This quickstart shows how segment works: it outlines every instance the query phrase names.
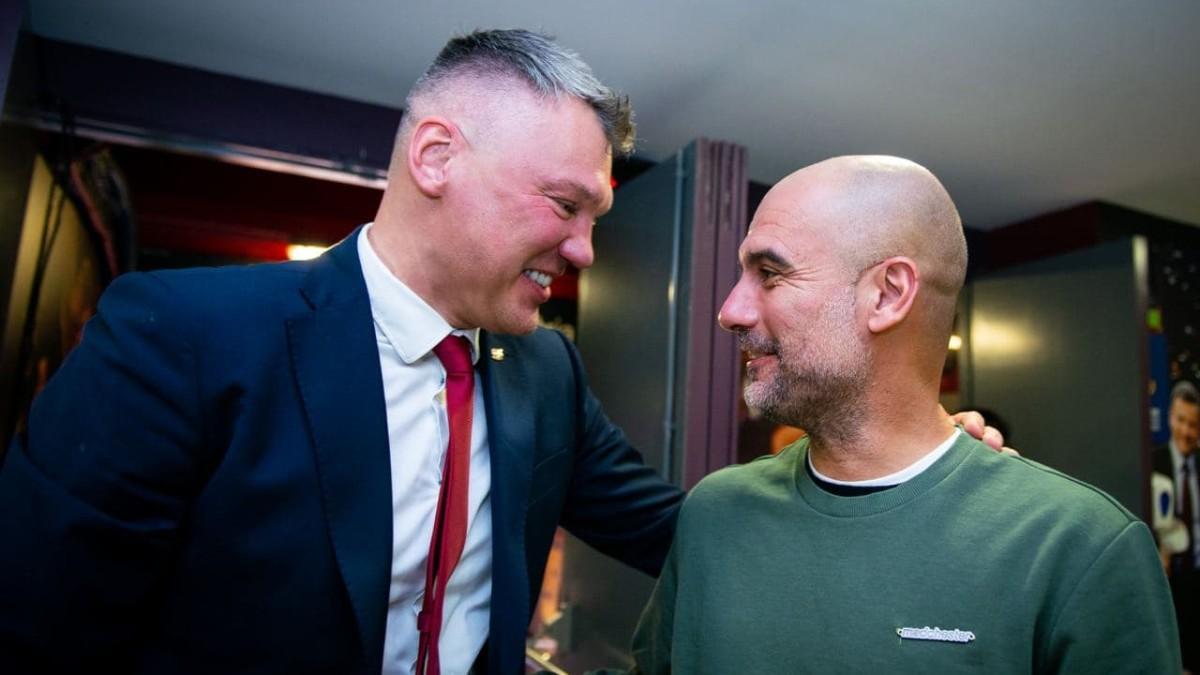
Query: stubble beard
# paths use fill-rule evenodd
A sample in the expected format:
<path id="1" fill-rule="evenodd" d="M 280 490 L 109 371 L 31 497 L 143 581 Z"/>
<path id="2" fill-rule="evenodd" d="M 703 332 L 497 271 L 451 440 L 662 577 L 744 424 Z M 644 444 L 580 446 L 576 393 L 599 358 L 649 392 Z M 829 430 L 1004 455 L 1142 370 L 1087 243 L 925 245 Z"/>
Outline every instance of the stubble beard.
<path id="1" fill-rule="evenodd" d="M 739 340 L 743 350 L 774 353 L 778 359 L 775 373 L 770 379 L 751 381 L 745 388 L 744 394 L 747 404 L 760 410 L 766 418 L 776 422 L 802 428 L 818 445 L 851 443 L 861 435 L 869 376 L 865 346 L 852 330 L 852 308 L 840 307 L 824 312 L 809 328 L 807 339 L 797 344 L 786 344 L 749 333 L 740 333 Z"/>

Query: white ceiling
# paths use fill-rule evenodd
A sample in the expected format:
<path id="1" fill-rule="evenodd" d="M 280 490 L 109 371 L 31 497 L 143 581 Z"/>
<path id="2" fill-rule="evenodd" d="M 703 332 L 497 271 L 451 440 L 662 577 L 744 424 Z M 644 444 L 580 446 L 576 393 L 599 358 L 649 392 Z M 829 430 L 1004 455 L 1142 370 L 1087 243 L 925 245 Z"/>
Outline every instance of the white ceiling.
<path id="1" fill-rule="evenodd" d="M 1200 226 L 1200 2 L 1193 0 L 618 0 L 584 3 L 567 0 L 102 0 L 28 0 L 30 26 L 42 35 L 214 71 L 399 107 L 405 91 L 451 33 L 484 27 L 525 27 L 549 32 L 583 55 L 605 82 L 632 95 L 639 124 L 639 155 L 659 161 L 697 135 L 733 141 L 748 146 L 750 174 L 758 181 L 773 182 L 795 168 L 838 153 L 886 153 L 906 156 L 925 164 L 944 180 L 970 226 L 989 229 L 1087 200 L 1104 199 Z"/>

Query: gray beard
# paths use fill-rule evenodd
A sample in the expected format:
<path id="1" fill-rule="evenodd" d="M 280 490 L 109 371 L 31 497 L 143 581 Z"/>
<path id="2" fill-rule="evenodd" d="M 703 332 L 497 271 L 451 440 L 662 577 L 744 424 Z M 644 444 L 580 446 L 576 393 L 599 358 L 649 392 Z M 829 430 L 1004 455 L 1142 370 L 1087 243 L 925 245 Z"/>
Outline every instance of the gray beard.
<path id="1" fill-rule="evenodd" d="M 760 351 L 774 352 L 779 359 L 775 377 L 769 382 L 756 381 L 747 385 L 744 393 L 747 404 L 760 410 L 765 417 L 775 422 L 804 429 L 817 446 L 839 446 L 849 444 L 860 438 L 865 417 L 866 391 L 869 378 L 865 358 L 844 354 L 806 354 L 799 358 L 779 351 L 779 346 L 766 339 L 744 333 L 738 336 L 743 348 L 753 347 Z"/>

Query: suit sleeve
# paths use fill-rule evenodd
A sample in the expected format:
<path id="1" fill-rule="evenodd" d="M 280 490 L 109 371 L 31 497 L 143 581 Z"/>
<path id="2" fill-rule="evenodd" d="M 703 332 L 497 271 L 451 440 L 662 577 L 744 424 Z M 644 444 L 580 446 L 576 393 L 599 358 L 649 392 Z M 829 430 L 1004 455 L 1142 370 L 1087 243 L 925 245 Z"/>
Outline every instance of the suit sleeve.
<path id="1" fill-rule="evenodd" d="M 658 575 L 670 545 L 683 492 L 680 488 L 665 480 L 644 463 L 642 456 L 629 442 L 622 431 L 607 418 L 600 403 L 589 388 L 578 353 L 566 338 L 562 338 L 570 357 L 575 376 L 578 406 L 577 416 L 581 421 L 574 469 L 561 523 L 572 534 L 604 553 L 654 576 Z"/>
<path id="2" fill-rule="evenodd" d="M 199 489 L 206 461 L 197 451 L 202 445 L 199 421 L 198 366 L 178 299 L 156 275 L 137 274 L 120 277 L 103 296 L 96 316 L 86 326 L 83 339 L 33 403 L 26 433 L 15 439 L 0 468 L 0 585 L 0 671 L 62 670 L 65 663 L 103 664 L 116 657 L 144 631 L 150 615 L 149 605 L 174 550 L 189 498 Z"/>
<path id="3" fill-rule="evenodd" d="M 1151 534 L 1143 522 L 1131 523 L 1113 540 L 1084 574 L 1055 619 L 1046 647 L 1045 671 L 1060 673 L 1177 673 L 1182 671 L 1178 634 L 1170 594 Z"/>

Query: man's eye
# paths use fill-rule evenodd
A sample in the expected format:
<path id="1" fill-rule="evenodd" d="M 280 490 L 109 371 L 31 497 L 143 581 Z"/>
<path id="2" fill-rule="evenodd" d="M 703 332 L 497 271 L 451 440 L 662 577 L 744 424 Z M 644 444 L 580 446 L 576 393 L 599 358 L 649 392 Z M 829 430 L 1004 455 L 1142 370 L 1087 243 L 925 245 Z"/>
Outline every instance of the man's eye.
<path id="1" fill-rule="evenodd" d="M 555 203 L 569 216 L 573 216 L 577 214 L 578 208 L 576 204 L 568 200 L 558 199 L 554 199 Z"/>

